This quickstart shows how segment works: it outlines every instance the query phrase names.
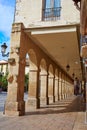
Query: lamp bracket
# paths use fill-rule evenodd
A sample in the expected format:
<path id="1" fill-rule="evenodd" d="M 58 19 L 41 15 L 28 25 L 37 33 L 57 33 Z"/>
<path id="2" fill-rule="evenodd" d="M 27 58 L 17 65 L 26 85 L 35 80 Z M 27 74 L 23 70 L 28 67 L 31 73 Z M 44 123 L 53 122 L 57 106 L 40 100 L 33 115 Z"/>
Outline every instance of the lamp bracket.
<path id="1" fill-rule="evenodd" d="M 6 54 L 2 53 L 3 58 L 4 57 L 8 57 L 9 56 L 9 52 Z"/>

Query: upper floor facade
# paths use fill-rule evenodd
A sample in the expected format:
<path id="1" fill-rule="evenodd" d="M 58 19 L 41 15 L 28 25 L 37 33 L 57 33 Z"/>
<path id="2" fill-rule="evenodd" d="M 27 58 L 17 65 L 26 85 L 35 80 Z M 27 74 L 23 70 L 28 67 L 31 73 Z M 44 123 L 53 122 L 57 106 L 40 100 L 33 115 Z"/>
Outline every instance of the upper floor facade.
<path id="1" fill-rule="evenodd" d="M 16 0 L 16 5 L 15 9 L 14 22 L 16 22 L 14 23 L 21 22 L 25 25 L 26 28 L 35 27 L 53 26 L 64 25 L 79 24 L 80 18 L 79 11 L 76 9 L 72 0 Z"/>

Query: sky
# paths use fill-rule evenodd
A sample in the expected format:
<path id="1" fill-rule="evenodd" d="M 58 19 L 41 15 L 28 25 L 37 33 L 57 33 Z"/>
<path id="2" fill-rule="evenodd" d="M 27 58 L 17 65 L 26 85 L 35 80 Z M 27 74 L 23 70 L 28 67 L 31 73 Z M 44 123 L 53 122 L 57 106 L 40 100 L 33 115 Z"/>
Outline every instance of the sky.
<path id="1" fill-rule="evenodd" d="M 7 53 L 9 51 L 10 45 L 10 39 L 11 29 L 14 18 L 15 3 L 15 0 L 0 0 L 0 50 L 1 48 L 1 45 L 5 42 L 7 44 L 8 48 L 7 49 Z M 1 50 L 0 51 L 0 60 L 5 59 L 6 61 L 7 58 L 6 57 L 2 57 L 1 52 Z"/>

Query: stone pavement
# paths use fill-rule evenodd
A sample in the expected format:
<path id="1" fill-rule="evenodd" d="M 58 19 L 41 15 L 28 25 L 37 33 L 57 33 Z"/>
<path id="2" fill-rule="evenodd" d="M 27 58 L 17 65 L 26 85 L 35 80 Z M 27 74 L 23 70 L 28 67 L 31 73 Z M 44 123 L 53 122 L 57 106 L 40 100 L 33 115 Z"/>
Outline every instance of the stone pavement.
<path id="1" fill-rule="evenodd" d="M 0 130 L 87 130 L 87 124 L 85 122 L 85 110 L 83 101 L 81 96 L 72 96 L 74 97 L 70 97 L 67 99 L 60 101 L 54 103 L 46 106 L 42 108 L 35 110 L 32 109 L 30 110 L 27 109 L 26 111 L 27 111 L 25 116 L 15 117 L 9 117 L 2 114 L 4 113 L 0 112 Z"/>

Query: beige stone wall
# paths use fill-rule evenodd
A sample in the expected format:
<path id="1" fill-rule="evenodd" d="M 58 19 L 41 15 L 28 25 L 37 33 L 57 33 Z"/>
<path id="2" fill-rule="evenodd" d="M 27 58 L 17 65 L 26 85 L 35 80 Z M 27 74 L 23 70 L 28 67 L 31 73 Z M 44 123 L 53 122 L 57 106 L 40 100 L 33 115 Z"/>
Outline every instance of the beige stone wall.
<path id="1" fill-rule="evenodd" d="M 74 24 L 79 23 L 79 12 L 74 5 L 73 1 L 71 0 L 61 0 L 61 8 L 62 6 L 61 12 L 61 16 L 60 20 L 54 21 L 42 21 L 42 5 L 43 7 L 42 1 L 44 0 L 21 0 L 23 1 L 19 0 L 16 0 L 16 7 L 15 16 L 15 20 L 16 24 L 18 22 L 23 22 L 25 26 L 25 27 L 29 28 L 27 27 L 47 26 L 54 26 L 61 25 Z"/>
<path id="2" fill-rule="evenodd" d="M 76 8 L 74 5 L 74 2 L 71 0 L 61 0 L 62 4 L 62 13 L 61 11 L 62 17 L 61 15 L 62 19 L 62 20 L 66 21 L 66 25 L 67 24 L 79 23 L 80 17 L 80 13 Z"/>
<path id="3" fill-rule="evenodd" d="M 22 1 L 16 0 L 16 7 L 15 18 L 15 22 L 23 22 L 24 24 L 24 26 L 25 24 L 27 28 L 29 24 L 35 21 L 41 21 L 41 17 L 42 11 L 41 13 L 42 7 L 42 0 L 20 0 Z"/>

